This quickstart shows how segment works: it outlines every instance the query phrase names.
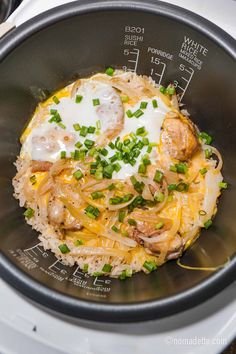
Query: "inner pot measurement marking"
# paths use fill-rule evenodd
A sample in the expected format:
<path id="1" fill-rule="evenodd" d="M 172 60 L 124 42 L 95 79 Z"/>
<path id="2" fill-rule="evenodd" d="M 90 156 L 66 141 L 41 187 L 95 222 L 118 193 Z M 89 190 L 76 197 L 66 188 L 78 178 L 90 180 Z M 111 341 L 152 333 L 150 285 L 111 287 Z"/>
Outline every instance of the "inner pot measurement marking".
<path id="1" fill-rule="evenodd" d="M 29 256 L 35 258 L 33 257 L 37 257 L 41 256 L 45 258 L 48 256 L 48 253 L 44 251 L 44 250 L 41 245 L 41 243 L 39 243 L 29 248 L 25 249 L 24 248 L 24 253 Z"/>
<path id="2" fill-rule="evenodd" d="M 163 76 L 165 72 L 166 68 L 166 64 L 160 60 L 160 58 L 152 56 L 150 60 L 153 65 L 154 63 L 155 67 L 153 68 L 151 68 L 150 75 L 153 76 L 153 75 L 157 76 L 158 80 L 157 82 L 155 79 L 155 77 L 153 78 L 155 82 L 160 85 L 163 78 Z"/>
<path id="3" fill-rule="evenodd" d="M 53 264 L 48 267 L 48 269 L 54 272 L 58 272 L 63 274 L 66 275 L 68 271 L 64 268 L 66 267 L 60 260 L 56 260 Z"/>
<path id="4" fill-rule="evenodd" d="M 134 48 L 132 49 L 124 49 L 124 54 L 127 58 L 128 64 L 122 67 L 123 69 L 123 70 L 131 72 L 136 72 L 137 70 L 138 63 L 139 59 L 140 50 L 138 48 Z"/>
<path id="5" fill-rule="evenodd" d="M 182 92 L 180 96 L 180 101 L 182 100 L 184 96 L 191 81 L 195 71 L 190 67 L 186 67 L 184 64 L 180 64 L 179 66 L 179 70 L 184 73 L 183 74 L 181 77 L 182 81 L 183 81 L 183 85 L 178 83 L 180 82 L 178 80 L 174 80 L 174 84 L 175 88 L 179 89 Z M 186 76 L 185 74 L 186 72 Z"/>

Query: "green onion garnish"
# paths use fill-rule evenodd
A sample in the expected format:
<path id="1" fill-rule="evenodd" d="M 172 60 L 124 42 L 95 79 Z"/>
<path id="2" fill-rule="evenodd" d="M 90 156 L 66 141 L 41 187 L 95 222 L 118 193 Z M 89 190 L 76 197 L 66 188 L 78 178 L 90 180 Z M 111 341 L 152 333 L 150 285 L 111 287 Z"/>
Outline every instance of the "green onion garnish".
<path id="1" fill-rule="evenodd" d="M 101 192 L 92 192 L 91 195 L 93 200 L 98 199 L 104 198 L 106 196 Z"/>
<path id="2" fill-rule="evenodd" d="M 132 269 L 127 269 L 122 271 L 120 276 L 119 278 L 120 280 L 124 280 L 128 277 L 132 277 Z"/>
<path id="3" fill-rule="evenodd" d="M 220 189 L 227 189 L 228 185 L 227 182 L 219 182 L 219 185 Z"/>
<path id="4" fill-rule="evenodd" d="M 112 267 L 110 264 L 104 264 L 103 269 L 102 267 L 102 272 L 109 273 L 111 271 Z"/>
<path id="5" fill-rule="evenodd" d="M 153 108 L 157 108 L 158 106 L 157 100 L 155 99 L 153 99 L 152 102 Z"/>
<path id="6" fill-rule="evenodd" d="M 108 146 L 112 149 L 116 148 L 115 147 L 115 146 L 113 142 L 109 142 Z"/>
<path id="7" fill-rule="evenodd" d="M 128 221 L 129 225 L 134 226 L 138 225 L 137 224 L 137 222 L 133 219 L 130 218 L 126 221 Z"/>
<path id="8" fill-rule="evenodd" d="M 169 184 L 168 186 L 168 190 L 171 191 L 176 190 L 177 185 L 175 184 Z"/>
<path id="9" fill-rule="evenodd" d="M 211 226 L 213 222 L 212 221 L 210 218 L 209 220 L 204 223 L 204 228 L 207 229 Z"/>
<path id="10" fill-rule="evenodd" d="M 73 176 L 78 180 L 79 180 L 84 176 L 81 170 L 79 168 L 77 171 L 73 173 Z"/>
<path id="11" fill-rule="evenodd" d="M 151 272 L 157 269 L 157 266 L 155 262 L 151 261 L 145 261 L 143 265 L 144 269 L 145 268 L 150 272 Z"/>
<path id="12" fill-rule="evenodd" d="M 107 156 L 108 154 L 108 150 L 106 148 L 102 148 L 101 151 L 100 151 L 103 156 Z"/>
<path id="13" fill-rule="evenodd" d="M 189 184 L 183 183 L 185 182 L 181 182 L 177 184 L 176 189 L 177 191 L 182 192 L 187 192 L 189 188 Z"/>
<path id="14" fill-rule="evenodd" d="M 118 218 L 118 220 L 119 222 L 123 222 L 126 215 L 126 212 L 124 211 L 119 211 Z"/>
<path id="15" fill-rule="evenodd" d="M 213 139 L 209 134 L 205 132 L 201 132 L 199 135 L 200 140 L 204 141 L 207 145 L 210 145 L 211 144 Z"/>
<path id="16" fill-rule="evenodd" d="M 163 202 L 165 197 L 164 194 L 165 193 L 159 192 L 157 194 L 156 192 L 154 199 L 158 202 Z"/>
<path id="17" fill-rule="evenodd" d="M 100 100 L 98 98 L 94 98 L 96 99 L 93 99 L 93 106 L 101 105 L 100 104 Z"/>
<path id="18" fill-rule="evenodd" d="M 141 109 L 136 110 L 133 114 L 133 116 L 135 116 L 137 118 L 141 117 L 144 113 Z"/>
<path id="19" fill-rule="evenodd" d="M 68 244 L 62 244 L 57 247 L 60 249 L 61 253 L 65 254 L 70 252 L 70 250 L 67 245 Z"/>
<path id="20" fill-rule="evenodd" d="M 89 265 L 88 264 L 84 264 L 83 266 L 83 270 L 84 272 L 88 272 Z"/>
<path id="21" fill-rule="evenodd" d="M 100 212 L 98 208 L 91 206 L 93 205 L 89 205 L 85 208 L 85 212 L 87 216 L 93 219 L 95 219 L 99 216 Z"/>
<path id="22" fill-rule="evenodd" d="M 207 168 L 203 168 L 199 170 L 200 174 L 202 175 L 206 174 L 207 170 Z"/>
<path id="23" fill-rule="evenodd" d="M 23 214 L 27 219 L 29 219 L 33 217 L 35 213 L 34 209 L 33 209 L 29 207 L 30 208 L 27 208 Z"/>
<path id="24" fill-rule="evenodd" d="M 126 113 L 127 117 L 129 118 L 133 117 L 133 112 L 132 114 L 131 110 L 127 110 Z"/>
<path id="25" fill-rule="evenodd" d="M 88 132 L 88 127 L 84 126 L 82 126 L 80 130 L 80 136 L 85 137 L 86 137 L 86 136 Z"/>
<path id="26" fill-rule="evenodd" d="M 130 177 L 131 183 L 132 183 L 134 188 L 138 193 L 142 193 L 142 192 L 144 188 L 144 183 L 142 182 L 137 181 L 135 177 L 133 176 Z"/>
<path id="27" fill-rule="evenodd" d="M 113 167 L 114 171 L 119 172 L 121 170 L 121 166 L 118 162 L 114 164 L 113 163 Z"/>
<path id="28" fill-rule="evenodd" d="M 109 166 L 105 166 L 103 170 L 103 177 L 106 178 L 110 179 L 112 178 L 112 174 L 114 170 L 113 166 L 111 165 L 107 165 Z"/>
<path id="29" fill-rule="evenodd" d="M 206 149 L 205 152 L 205 156 L 208 160 L 212 155 L 212 150 L 210 149 Z"/>
<path id="30" fill-rule="evenodd" d="M 73 127 L 75 131 L 79 131 L 81 128 L 79 123 L 75 123 L 77 124 L 73 124 Z"/>
<path id="31" fill-rule="evenodd" d="M 163 179 L 164 175 L 163 172 L 159 171 L 161 170 L 156 170 L 153 180 L 158 183 L 161 183 Z"/>
<path id="32" fill-rule="evenodd" d="M 111 228 L 114 232 L 118 233 L 119 231 L 119 230 L 114 224 Z"/>
<path id="33" fill-rule="evenodd" d="M 76 103 L 80 103 L 82 101 L 83 97 L 84 96 L 78 95 L 76 95 L 75 103 L 76 101 Z"/>
<path id="34" fill-rule="evenodd" d="M 121 100 L 123 103 L 127 103 L 129 101 L 129 97 L 126 95 L 122 96 L 121 95 Z"/>
<path id="35" fill-rule="evenodd" d="M 166 90 L 165 87 L 161 86 L 160 85 L 159 91 L 164 94 L 165 94 Z"/>
<path id="36" fill-rule="evenodd" d="M 164 222 L 160 222 L 155 225 L 155 229 L 158 229 L 156 230 L 163 228 L 164 224 Z"/>
<path id="37" fill-rule="evenodd" d="M 136 130 L 136 135 L 143 135 L 141 134 L 145 133 L 146 130 L 144 126 L 139 128 Z"/>
<path id="38" fill-rule="evenodd" d="M 108 190 L 110 190 L 110 191 L 114 189 L 115 189 L 115 184 L 113 183 L 108 186 Z"/>
<path id="39" fill-rule="evenodd" d="M 146 109 L 146 108 L 148 104 L 148 102 L 144 101 L 143 100 L 140 104 L 140 109 Z"/>
<path id="40" fill-rule="evenodd" d="M 53 98 L 52 99 L 55 104 L 59 104 L 60 102 L 60 101 L 57 96 L 53 96 Z"/>
<path id="41" fill-rule="evenodd" d="M 138 173 L 141 174 L 145 174 L 146 172 L 146 168 L 145 164 L 140 164 L 138 168 Z"/>
<path id="42" fill-rule="evenodd" d="M 93 134 L 95 132 L 96 128 L 92 126 L 89 126 L 88 129 L 88 133 Z"/>
<path id="43" fill-rule="evenodd" d="M 85 147 L 89 149 L 92 148 L 95 143 L 95 141 L 88 139 L 87 138 L 84 142 L 84 145 L 87 146 Z"/>
<path id="44" fill-rule="evenodd" d="M 112 76 L 113 76 L 115 70 L 111 67 L 108 67 L 105 72 L 107 75 Z"/>
<path id="45" fill-rule="evenodd" d="M 95 272 L 92 274 L 94 277 L 98 277 L 103 275 L 103 273 L 101 272 Z"/>
<path id="46" fill-rule="evenodd" d="M 96 122 L 96 129 L 99 130 L 101 129 L 101 121 L 99 120 L 97 121 Z"/>
<path id="47" fill-rule="evenodd" d="M 78 148 L 82 147 L 83 144 L 82 143 L 78 141 L 78 142 L 74 145 Z"/>
<path id="48" fill-rule="evenodd" d="M 115 205 L 119 204 L 123 202 L 123 198 L 118 196 L 114 197 L 113 197 L 109 199 L 109 204 L 114 205 Z"/>
<path id="49" fill-rule="evenodd" d="M 184 174 L 188 171 L 188 167 L 186 163 L 183 163 L 181 162 L 174 165 L 171 165 L 170 167 L 170 171 L 179 173 Z"/>
<path id="50" fill-rule="evenodd" d="M 75 240 L 74 243 L 75 246 L 79 246 L 84 244 L 83 240 L 79 239 L 77 240 Z"/>
<path id="51" fill-rule="evenodd" d="M 60 154 L 61 159 L 65 159 L 66 157 L 66 151 L 61 151 Z"/>
<path id="52" fill-rule="evenodd" d="M 63 129 L 66 129 L 66 127 L 62 122 L 58 122 L 57 125 Z"/>
<path id="53" fill-rule="evenodd" d="M 167 88 L 167 92 L 170 96 L 171 95 L 175 94 L 175 87 L 173 86 L 171 86 Z"/>

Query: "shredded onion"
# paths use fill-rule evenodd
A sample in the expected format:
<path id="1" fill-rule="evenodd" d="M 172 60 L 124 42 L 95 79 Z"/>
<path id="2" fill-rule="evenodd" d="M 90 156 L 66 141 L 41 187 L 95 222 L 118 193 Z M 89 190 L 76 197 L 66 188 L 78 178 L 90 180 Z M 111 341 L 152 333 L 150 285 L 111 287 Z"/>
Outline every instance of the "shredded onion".
<path id="1" fill-rule="evenodd" d="M 103 256 L 107 255 L 111 256 L 124 258 L 127 257 L 127 252 L 119 250 L 114 248 L 96 247 L 79 246 L 79 247 L 75 249 L 74 246 L 69 254 L 77 256 L 79 255 L 82 256 L 95 255 L 99 255 Z"/>

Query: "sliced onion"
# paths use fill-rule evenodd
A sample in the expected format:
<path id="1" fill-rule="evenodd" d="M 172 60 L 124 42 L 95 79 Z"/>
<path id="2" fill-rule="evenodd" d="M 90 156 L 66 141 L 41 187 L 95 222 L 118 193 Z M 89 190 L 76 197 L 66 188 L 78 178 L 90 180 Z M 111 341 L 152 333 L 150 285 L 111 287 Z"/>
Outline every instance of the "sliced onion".
<path id="1" fill-rule="evenodd" d="M 203 147 L 203 150 L 210 150 L 216 155 L 218 159 L 218 163 L 216 169 L 215 167 L 215 171 L 219 172 L 222 169 L 223 163 L 222 157 L 219 151 L 214 147 L 213 146 L 204 144 L 202 147 Z"/>
<path id="2" fill-rule="evenodd" d="M 127 257 L 127 252 L 119 250 L 114 248 L 96 247 L 79 246 L 78 248 L 73 247 L 70 253 L 70 255 L 77 256 L 87 256 L 91 255 L 104 256 L 111 256 L 123 258 Z"/>

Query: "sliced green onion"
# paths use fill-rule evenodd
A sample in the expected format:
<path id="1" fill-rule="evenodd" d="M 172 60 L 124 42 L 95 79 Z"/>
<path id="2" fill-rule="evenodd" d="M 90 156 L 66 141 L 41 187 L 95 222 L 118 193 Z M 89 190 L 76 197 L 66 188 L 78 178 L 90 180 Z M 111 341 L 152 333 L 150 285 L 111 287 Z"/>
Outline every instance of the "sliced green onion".
<path id="1" fill-rule="evenodd" d="M 124 211 L 119 211 L 118 217 L 118 221 L 122 223 L 123 222 L 126 215 L 126 212 Z"/>
<path id="2" fill-rule="evenodd" d="M 109 142 L 108 146 L 112 149 L 116 148 L 115 147 L 115 146 L 113 142 Z"/>
<path id="3" fill-rule="evenodd" d="M 81 128 L 79 123 L 75 123 L 77 124 L 73 124 L 73 127 L 75 131 L 79 131 Z"/>
<path id="4" fill-rule="evenodd" d="M 119 231 L 119 230 L 114 224 L 111 228 L 114 232 L 118 233 Z"/>
<path id="5" fill-rule="evenodd" d="M 93 99 L 93 106 L 101 105 L 100 104 L 100 100 L 98 98 L 94 98 L 96 99 Z"/>
<path id="6" fill-rule="evenodd" d="M 207 168 L 203 168 L 199 170 L 200 174 L 202 175 L 206 174 L 207 170 Z"/>
<path id="7" fill-rule="evenodd" d="M 79 239 L 77 240 L 75 240 L 74 243 L 75 246 L 79 246 L 84 244 L 83 240 Z"/>
<path id="8" fill-rule="evenodd" d="M 209 220 L 204 223 L 204 228 L 207 229 L 211 226 L 213 222 L 212 221 L 210 218 Z"/>
<path id="9" fill-rule="evenodd" d="M 108 190 L 110 190 L 110 191 L 114 189 L 115 189 L 115 184 L 113 183 L 108 186 Z"/>
<path id="10" fill-rule="evenodd" d="M 29 207 L 30 208 L 27 208 L 23 214 L 27 219 L 29 219 L 33 217 L 35 213 L 34 209 L 33 209 Z"/>
<path id="11" fill-rule="evenodd" d="M 175 87 L 173 86 L 171 86 L 167 88 L 167 92 L 170 96 L 171 95 L 175 94 Z"/>
<path id="12" fill-rule="evenodd" d="M 182 182 L 181 182 L 177 184 L 176 189 L 177 191 L 182 192 L 187 192 L 189 188 L 189 184 Z"/>
<path id="13" fill-rule="evenodd" d="M 102 267 L 102 272 L 109 273 L 111 271 L 112 267 L 112 265 L 110 264 L 104 264 L 103 269 Z"/>
<path id="14" fill-rule="evenodd" d="M 134 226 L 138 225 L 137 224 L 137 223 L 134 219 L 130 218 L 126 221 L 128 221 L 129 225 Z"/>
<path id="15" fill-rule="evenodd" d="M 144 113 L 141 109 L 136 110 L 133 114 L 133 116 L 135 116 L 137 118 L 141 117 Z"/>
<path id="16" fill-rule="evenodd" d="M 83 266 L 83 270 L 84 272 L 88 272 L 89 265 L 88 264 L 84 264 Z"/>
<path id="17" fill-rule="evenodd" d="M 155 99 L 153 99 L 152 102 L 153 108 L 157 108 L 158 106 L 157 100 Z"/>
<path id="18" fill-rule="evenodd" d="M 127 110 L 126 113 L 127 117 L 129 118 L 133 117 L 133 114 L 131 110 Z"/>
<path id="19" fill-rule="evenodd" d="M 164 94 L 165 94 L 166 90 L 164 86 L 160 86 L 159 91 Z"/>
<path id="20" fill-rule="evenodd" d="M 66 151 L 61 151 L 60 154 L 61 159 L 65 159 L 66 157 Z"/>
<path id="21" fill-rule="evenodd" d="M 156 230 L 163 228 L 164 224 L 164 222 L 160 222 L 155 225 L 155 229 L 158 229 Z"/>
<path id="22" fill-rule="evenodd" d="M 112 178 L 112 174 L 114 170 L 113 166 L 111 165 L 107 165 L 109 166 L 104 167 L 103 172 L 103 176 L 106 178 L 110 179 Z"/>
<path id="23" fill-rule="evenodd" d="M 57 125 L 63 129 L 66 129 L 66 127 L 62 122 L 58 122 Z"/>
<path id="24" fill-rule="evenodd" d="M 143 146 L 144 145 L 145 146 L 149 145 L 149 139 L 145 137 L 142 139 Z"/>
<path id="25" fill-rule="evenodd" d="M 76 101 L 76 103 L 80 103 L 82 101 L 83 97 L 84 96 L 78 95 L 76 95 L 75 103 Z"/>
<path id="26" fill-rule="evenodd" d="M 108 67 L 105 72 L 107 75 L 112 76 L 113 76 L 115 70 L 111 67 Z"/>
<path id="27" fill-rule="evenodd" d="M 129 97 L 127 95 L 123 95 L 121 96 L 121 100 L 123 103 L 127 103 L 129 101 Z"/>
<path id="28" fill-rule="evenodd" d="M 106 196 L 101 192 L 92 192 L 91 195 L 93 200 L 104 198 Z"/>
<path id="29" fill-rule="evenodd" d="M 227 182 L 219 182 L 219 185 L 220 189 L 227 189 L 228 185 Z"/>
<path id="30" fill-rule="evenodd" d="M 95 272 L 92 274 L 94 277 L 98 277 L 103 275 L 103 273 L 101 272 Z"/>
<path id="31" fill-rule="evenodd" d="M 151 261 L 145 261 L 143 265 L 144 269 L 145 268 L 150 272 L 151 272 L 157 269 L 157 266 L 155 262 Z"/>
<path id="32" fill-rule="evenodd" d="M 141 174 L 145 174 L 146 172 L 146 168 L 145 164 L 140 164 L 138 168 L 138 173 Z"/>
<path id="33" fill-rule="evenodd" d="M 68 244 L 62 244 L 57 247 L 60 249 L 61 253 L 65 254 L 70 252 L 70 250 L 67 245 Z"/>
<path id="34" fill-rule="evenodd" d="M 151 162 L 149 158 L 145 157 L 144 156 L 143 160 L 142 160 L 144 165 L 146 166 L 151 164 Z"/>
<path id="35" fill-rule="evenodd" d="M 119 278 L 120 280 L 124 280 L 128 277 L 132 277 L 132 269 L 127 269 L 122 271 L 120 276 Z"/>
<path id="36" fill-rule="evenodd" d="M 169 184 L 168 186 L 168 190 L 171 191 L 176 190 L 177 185 L 175 184 Z"/>
<path id="37" fill-rule="evenodd" d="M 123 202 L 123 198 L 122 198 L 118 196 L 114 197 L 113 197 L 109 199 L 109 204 L 111 205 L 115 205 L 119 204 Z"/>
<path id="38" fill-rule="evenodd" d="M 156 170 L 153 180 L 158 183 L 161 183 L 163 179 L 164 175 L 162 171 L 158 170 Z"/>
<path id="39" fill-rule="evenodd" d="M 94 147 L 90 149 L 88 153 L 88 155 L 92 157 L 97 153 L 97 149 Z"/>
<path id="40" fill-rule="evenodd" d="M 92 126 L 89 126 L 88 129 L 88 133 L 93 134 L 95 132 L 96 128 Z"/>
<path id="41" fill-rule="evenodd" d="M 91 206 L 93 205 L 89 205 L 85 208 L 85 212 L 88 217 L 95 219 L 99 216 L 100 212 L 98 208 Z"/>
<path id="42" fill-rule="evenodd" d="M 139 128 L 136 130 L 136 135 L 143 135 L 141 134 L 145 133 L 146 130 L 144 126 Z"/>
<path id="43" fill-rule="evenodd" d="M 80 136 L 85 137 L 86 137 L 86 136 L 88 132 L 88 128 L 86 126 L 82 126 L 80 130 Z"/>
<path id="44" fill-rule="evenodd" d="M 140 109 L 146 109 L 146 108 L 148 104 L 148 102 L 144 101 L 143 100 L 140 104 Z"/>
<path id="45" fill-rule="evenodd" d="M 205 156 L 208 160 L 212 155 L 212 150 L 210 149 L 206 149 L 205 152 Z"/>
<path id="46" fill-rule="evenodd" d="M 99 120 L 97 121 L 96 122 L 96 126 L 97 130 L 100 130 L 101 128 L 101 121 Z"/>
<path id="47" fill-rule="evenodd" d="M 177 172 L 177 167 L 175 165 L 171 165 L 169 169 L 169 170 L 173 172 Z"/>
<path id="48" fill-rule="evenodd" d="M 160 192 L 158 192 L 157 194 L 156 192 L 154 199 L 158 202 L 163 202 L 165 198 L 165 197 L 164 193 Z"/>
<path id="49" fill-rule="evenodd" d="M 78 141 L 78 142 L 74 145 L 78 148 L 82 147 L 83 144 L 82 143 Z"/>
<path id="50" fill-rule="evenodd" d="M 205 132 L 201 132 L 199 135 L 200 140 L 204 141 L 207 145 L 210 145 L 212 143 L 213 139 L 209 134 Z"/>
<path id="51" fill-rule="evenodd" d="M 90 139 L 86 139 L 84 142 L 84 144 L 88 149 L 92 148 L 95 143 L 96 142 Z"/>
<path id="52" fill-rule="evenodd" d="M 188 167 L 186 163 L 183 163 L 181 162 L 174 165 L 171 165 L 170 167 L 170 171 L 179 173 L 184 174 L 188 171 Z"/>
<path id="53" fill-rule="evenodd" d="M 113 163 L 113 167 L 116 172 L 119 172 L 121 170 L 121 166 L 118 162 L 114 164 Z"/>
<path id="54" fill-rule="evenodd" d="M 144 183 L 142 182 L 137 181 L 137 179 L 133 176 L 130 177 L 131 183 L 132 183 L 134 188 L 138 193 L 142 193 L 144 187 Z"/>
<path id="55" fill-rule="evenodd" d="M 73 176 L 78 180 L 79 180 L 84 176 L 81 170 L 80 169 L 78 170 L 77 171 L 73 173 Z"/>
<path id="56" fill-rule="evenodd" d="M 102 148 L 101 151 L 100 151 L 103 156 L 107 156 L 108 154 L 108 150 L 106 148 Z"/>
<path id="57" fill-rule="evenodd" d="M 57 96 L 53 96 L 53 98 L 52 99 L 55 104 L 59 104 L 60 102 L 60 101 Z"/>
<path id="58" fill-rule="evenodd" d="M 134 195 L 132 193 L 128 193 L 130 194 L 126 194 L 122 199 L 122 202 L 126 203 L 126 202 L 130 201 L 133 197 Z"/>

